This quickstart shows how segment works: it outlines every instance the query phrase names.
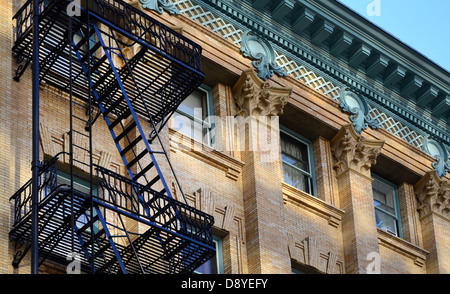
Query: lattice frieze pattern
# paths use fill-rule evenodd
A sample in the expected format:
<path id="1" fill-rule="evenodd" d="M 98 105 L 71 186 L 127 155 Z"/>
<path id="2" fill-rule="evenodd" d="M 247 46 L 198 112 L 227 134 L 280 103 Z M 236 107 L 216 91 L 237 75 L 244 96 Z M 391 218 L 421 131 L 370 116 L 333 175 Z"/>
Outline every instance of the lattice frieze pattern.
<path id="1" fill-rule="evenodd" d="M 314 89 L 329 97 L 334 100 L 337 100 L 340 92 L 340 86 L 333 83 L 318 75 L 304 66 L 298 63 L 294 60 L 289 58 L 282 54 L 276 52 L 277 55 L 276 60 L 279 65 L 284 68 L 287 73 L 292 76 Z"/>
<path id="2" fill-rule="evenodd" d="M 232 24 L 228 22 L 208 11 L 199 5 L 194 4 L 192 0 L 171 0 L 178 10 L 183 14 L 207 27 L 235 44 L 239 45 L 241 41 L 243 31 Z M 278 52 L 277 53 L 276 62 L 287 71 L 286 72 L 316 90 L 333 99 L 336 99 L 339 94 L 339 86 L 336 85 L 315 73 L 306 67 Z"/>
<path id="3" fill-rule="evenodd" d="M 218 34 L 227 39 L 233 43 L 239 45 L 241 41 L 243 31 L 232 24 L 215 15 L 209 11 L 206 10 L 202 7 L 193 3 L 191 0 L 170 0 L 175 5 L 179 12 L 200 23 L 204 26 L 210 28 L 214 32 Z"/>
<path id="4" fill-rule="evenodd" d="M 423 150 L 424 136 L 418 132 L 409 127 L 376 108 L 370 105 L 369 106 L 370 110 L 369 115 L 380 123 L 383 128 L 411 144 L 412 145 L 419 148 Z"/>
<path id="5" fill-rule="evenodd" d="M 180 13 L 198 22 L 204 26 L 209 28 L 214 32 L 239 46 L 241 42 L 243 30 L 209 11 L 197 4 L 192 0 L 170 0 L 176 7 Z M 276 51 L 276 63 L 280 66 L 291 76 L 337 102 L 340 93 L 340 86 L 330 81 L 301 64 L 299 60 L 287 56 Z M 383 128 L 414 146 L 422 149 L 425 136 L 409 127 L 382 111 L 370 105 L 370 116 L 378 120 Z"/>

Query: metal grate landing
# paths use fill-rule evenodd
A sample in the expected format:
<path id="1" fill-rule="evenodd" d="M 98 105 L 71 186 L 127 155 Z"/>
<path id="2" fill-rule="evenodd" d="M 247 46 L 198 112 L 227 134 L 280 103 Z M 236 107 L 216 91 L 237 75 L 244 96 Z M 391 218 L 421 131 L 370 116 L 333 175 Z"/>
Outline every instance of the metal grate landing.
<path id="1" fill-rule="evenodd" d="M 111 171 L 97 166 L 98 194 L 94 199 L 92 208 L 89 195 L 75 190 L 72 204 L 70 187 L 62 183 L 57 176 L 57 156 L 43 169 L 40 177 L 39 206 L 39 250 L 41 263 L 48 259 L 63 264 L 67 264 L 67 258 L 74 252 L 79 254 L 82 270 L 88 272 L 94 267 L 96 273 L 116 274 L 121 273 L 143 273 L 147 274 L 180 273 L 190 273 L 210 258 L 215 251 L 212 239 L 213 217 L 148 188 L 141 194 L 135 193 L 133 187 L 136 183 Z M 27 182 L 11 199 L 14 205 L 14 223 L 10 233 L 10 238 L 21 246 L 14 262 L 19 263 L 29 249 L 31 233 L 31 182 Z M 71 227 L 71 218 L 73 214 L 75 227 Z M 90 211 L 94 211 L 93 217 L 90 216 Z"/>
<path id="2" fill-rule="evenodd" d="M 112 34 L 119 38 L 122 49 L 130 53 L 128 62 L 135 76 L 142 93 L 139 97 L 132 97 L 132 102 L 136 112 L 145 117 L 151 116 L 156 124 L 163 124 L 184 99 L 203 82 L 204 76 L 201 70 L 201 47 L 182 35 L 158 22 L 145 13 L 120 0 L 90 0 L 90 11 L 79 17 L 72 17 L 72 29 L 74 33 L 86 27 L 88 13 L 91 22 L 96 24 L 103 33 Z M 67 6 L 71 1 L 41 0 L 40 37 L 40 62 L 41 66 L 40 79 L 41 83 L 46 83 L 67 92 L 70 88 L 70 75 L 69 64 L 72 53 L 73 66 L 72 71 L 73 94 L 86 101 L 89 99 L 89 83 L 83 72 L 82 64 L 71 49 L 71 41 L 69 37 L 69 17 L 66 13 Z M 32 45 L 32 1 L 30 0 L 16 13 L 13 19 L 15 23 L 13 53 L 21 64 L 18 69 L 16 79 L 19 79 L 31 59 Z M 114 101 L 120 98 L 117 81 L 98 48 L 90 48 L 91 63 L 98 66 L 92 70 L 92 77 L 103 85 L 98 94 L 111 96 Z M 120 60 L 117 65 L 124 87 L 130 94 L 135 92 L 135 83 L 131 80 L 127 67 L 119 68 Z M 119 103 L 116 107 L 123 110 L 127 107 L 125 103 Z"/>
<path id="3" fill-rule="evenodd" d="M 88 152 L 90 159 L 89 194 L 83 193 L 70 184 L 58 182 L 57 156 L 41 169 L 39 197 L 39 254 L 41 261 L 52 260 L 65 264 L 72 253 L 80 255 L 82 269 L 94 273 L 190 273 L 210 258 L 215 252 L 212 239 L 212 227 L 214 218 L 173 198 L 158 162 L 165 157 L 176 181 L 180 185 L 158 133 L 182 101 L 202 83 L 204 77 L 201 71 L 201 47 L 176 32 L 157 22 L 148 15 L 120 0 L 96 0 L 82 1 L 82 14 L 77 17 L 68 17 L 66 10 L 71 1 L 41 0 L 40 5 L 39 39 L 40 49 L 40 81 L 68 92 L 72 106 L 74 96 L 99 109 L 94 119 L 92 107 L 87 108 L 88 120 L 84 131 L 71 128 L 69 134 L 83 134 L 90 142 L 89 149 L 71 143 L 69 156 L 71 164 L 71 184 L 75 176 L 73 167 L 75 162 L 86 164 L 76 158 L 74 148 Z M 129 176 L 125 177 L 92 164 L 92 125 L 101 114 L 104 118 Z M 18 250 L 13 265 L 18 265 L 31 246 L 31 180 L 10 199 L 14 202 L 14 224 L 9 236 L 24 250 Z M 20 65 L 14 78 L 18 81 L 30 62 L 32 49 L 32 1 L 30 0 L 15 14 L 14 45 L 12 50 Z M 144 133 L 143 123 L 150 124 L 150 134 Z M 154 150 L 153 140 L 160 143 L 160 149 Z M 70 107 L 71 119 L 77 118 Z"/>

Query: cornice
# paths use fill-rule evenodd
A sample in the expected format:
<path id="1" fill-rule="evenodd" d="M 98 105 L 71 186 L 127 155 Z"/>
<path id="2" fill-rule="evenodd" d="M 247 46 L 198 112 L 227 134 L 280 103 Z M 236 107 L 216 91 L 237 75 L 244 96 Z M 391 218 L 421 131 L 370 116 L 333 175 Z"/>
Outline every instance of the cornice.
<path id="1" fill-rule="evenodd" d="M 404 43 L 394 36 L 368 21 L 342 4 L 338 1 L 320 0 L 298 0 L 310 3 L 327 11 L 327 14 L 332 15 L 333 19 L 338 19 L 345 27 L 349 27 L 353 31 L 358 33 L 360 37 L 369 39 L 377 50 L 386 52 L 388 54 L 398 58 L 413 70 L 428 76 L 427 78 L 433 81 L 438 86 L 450 91 L 450 73 L 442 67 Z"/>
<path id="2" fill-rule="evenodd" d="M 318 46 L 300 37 L 278 23 L 269 20 L 261 13 L 242 1 L 236 2 L 217 0 L 206 1 L 202 0 L 196 0 L 199 4 L 220 15 L 232 23 L 237 23 L 256 32 L 272 43 L 275 49 L 306 62 L 308 66 L 320 72 L 322 76 L 339 85 L 347 87 L 359 95 L 366 97 L 371 103 L 382 107 L 421 131 L 426 132 L 429 137 L 446 142 L 450 142 L 450 134 L 447 126 L 443 121 L 433 117 L 430 111 L 416 107 L 414 103 L 402 97 L 385 87 L 378 85 L 379 83 L 347 65 Z M 251 13 L 246 13 L 242 11 L 251 11 Z"/>

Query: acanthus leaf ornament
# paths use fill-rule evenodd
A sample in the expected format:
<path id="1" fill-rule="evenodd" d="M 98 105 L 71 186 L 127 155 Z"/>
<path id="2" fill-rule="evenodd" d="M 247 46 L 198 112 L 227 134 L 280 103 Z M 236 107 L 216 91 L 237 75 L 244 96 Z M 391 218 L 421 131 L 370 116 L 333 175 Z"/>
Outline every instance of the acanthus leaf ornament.
<path id="1" fill-rule="evenodd" d="M 274 50 L 269 42 L 253 34 L 248 30 L 243 32 L 242 36 L 241 47 L 241 51 L 244 56 L 253 60 L 252 65 L 257 71 L 260 78 L 265 81 L 269 79 L 275 74 L 282 77 L 287 76 L 286 71 L 276 63 L 276 55 Z"/>
<path id="2" fill-rule="evenodd" d="M 436 162 L 432 162 L 432 167 L 436 170 L 439 177 L 442 178 L 450 172 L 450 162 L 449 153 L 447 149 L 443 144 L 432 139 L 424 138 L 423 147 L 424 151 L 436 159 Z"/>
<path id="3" fill-rule="evenodd" d="M 351 169 L 369 177 L 370 177 L 370 170 L 372 166 L 376 164 L 378 156 L 381 154 L 382 147 L 384 146 L 384 141 L 374 140 L 368 139 L 357 133 L 352 125 L 349 124 L 342 127 L 341 129 L 331 141 L 331 149 L 335 164 L 334 167 L 338 176 L 347 170 Z"/>
<path id="4" fill-rule="evenodd" d="M 142 8 L 156 11 L 160 14 L 163 14 L 164 11 L 166 11 L 170 14 L 174 14 L 176 15 L 180 13 L 176 8 L 174 4 L 167 0 L 140 0 L 142 7 Z"/>
<path id="5" fill-rule="evenodd" d="M 445 217 L 450 218 L 450 191 L 449 187 L 448 182 L 441 179 L 439 177 L 436 170 L 433 170 L 426 173 L 420 181 L 414 185 L 417 203 L 417 208 L 420 218 L 432 212 L 437 213 Z"/>
<path id="6" fill-rule="evenodd" d="M 365 99 L 360 97 L 344 87 L 341 91 L 339 98 L 340 105 L 339 105 L 343 112 L 350 114 L 350 120 L 352 123 L 356 132 L 360 134 L 369 127 L 375 129 L 379 129 L 381 126 L 379 122 L 371 117 L 369 113 L 369 107 Z"/>
<path id="7" fill-rule="evenodd" d="M 281 115 L 286 104 L 292 92 L 292 88 L 280 87 L 273 86 L 269 81 L 264 81 L 258 77 L 256 70 L 252 69 L 248 69 L 243 71 L 241 76 L 233 87 L 233 94 L 235 98 L 236 107 L 236 115 L 244 117 L 253 116 L 257 117 L 262 116 L 277 116 Z"/>

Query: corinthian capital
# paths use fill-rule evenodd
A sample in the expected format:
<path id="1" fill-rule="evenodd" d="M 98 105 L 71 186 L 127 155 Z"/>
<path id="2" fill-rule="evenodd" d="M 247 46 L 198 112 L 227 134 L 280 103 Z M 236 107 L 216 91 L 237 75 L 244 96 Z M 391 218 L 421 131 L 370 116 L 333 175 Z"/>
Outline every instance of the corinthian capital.
<path id="1" fill-rule="evenodd" d="M 370 169 L 376 162 L 377 157 L 378 157 L 385 142 L 377 140 L 370 140 L 360 135 L 356 132 L 351 124 L 342 127 L 336 136 L 332 139 L 331 144 L 332 151 L 335 162 L 334 168 L 338 175 L 350 168 L 366 176 L 370 177 Z"/>
<path id="2" fill-rule="evenodd" d="M 292 88 L 280 87 L 274 87 L 270 82 L 261 80 L 253 69 L 249 69 L 244 71 L 239 79 L 233 87 L 233 93 L 237 109 L 235 115 L 246 117 L 249 116 L 278 116 L 283 113 L 283 109 L 287 102 L 292 92 Z"/>
<path id="3" fill-rule="evenodd" d="M 450 188 L 446 181 L 441 180 L 436 170 L 432 170 L 425 174 L 425 176 L 414 186 L 415 190 L 416 197 L 418 205 L 418 210 L 420 217 L 421 217 L 431 212 L 437 213 L 450 219 Z"/>

